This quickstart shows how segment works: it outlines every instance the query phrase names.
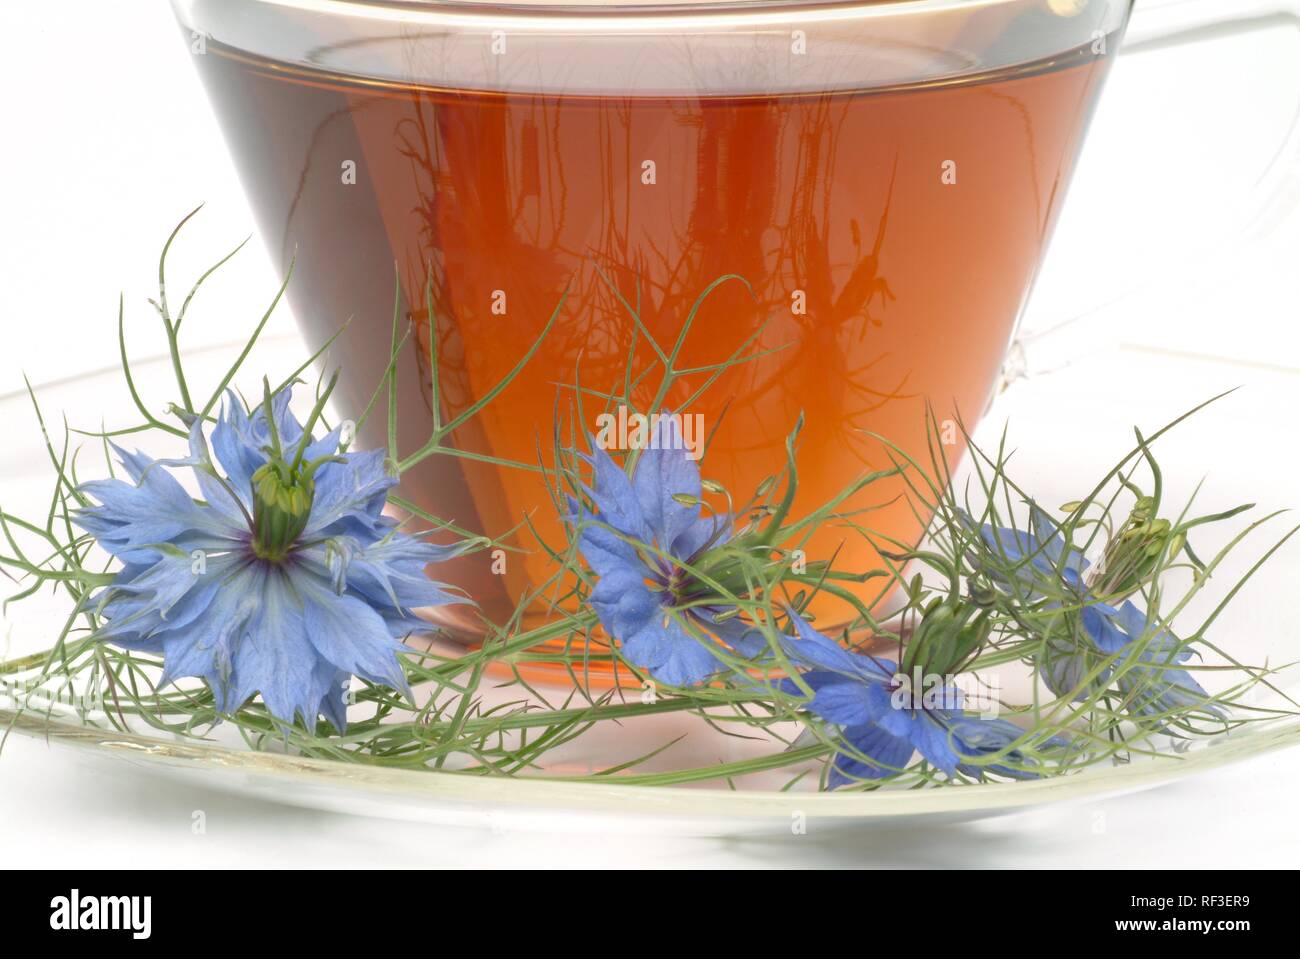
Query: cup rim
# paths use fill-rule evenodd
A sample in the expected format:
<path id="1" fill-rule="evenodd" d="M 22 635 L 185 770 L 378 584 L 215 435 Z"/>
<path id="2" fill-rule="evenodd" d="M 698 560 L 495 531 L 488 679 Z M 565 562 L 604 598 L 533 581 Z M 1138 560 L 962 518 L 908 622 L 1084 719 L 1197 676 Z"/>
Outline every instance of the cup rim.
<path id="1" fill-rule="evenodd" d="M 395 83 L 492 91 L 618 92 L 622 95 L 749 95 L 770 88 L 789 93 L 890 87 L 921 82 L 950 81 L 1041 60 L 1120 27 L 1133 0 L 706 0 L 170 0 L 181 26 L 230 50 L 292 70 L 301 69 L 373 84 Z M 1023 11 L 1042 15 L 1042 24 L 984 57 L 959 46 L 972 24 L 1008 18 Z M 773 81 L 772 57 L 800 55 L 792 46 L 811 37 L 824 53 L 818 64 Z M 610 44 L 604 59 L 586 55 L 584 45 L 596 40 Z M 507 38 L 514 58 L 507 71 L 493 54 L 505 54 Z M 702 69 L 700 57 L 721 65 L 711 73 Z"/>
<path id="2" fill-rule="evenodd" d="M 309 14 L 350 16 L 375 21 L 397 22 L 414 25 L 473 20 L 570 20 L 587 18 L 603 20 L 651 20 L 661 18 L 689 18 L 694 21 L 713 19 L 727 22 L 743 19 L 777 22 L 796 15 L 801 20 L 830 21 L 888 19 L 962 10 L 972 11 L 1026 2 L 1022 0 L 645 0 L 499 0 L 245 0 L 259 6 L 288 8 Z"/>
<path id="3" fill-rule="evenodd" d="M 883 7 L 938 8 L 965 4 L 974 7 L 995 5 L 1009 0 L 650 0 L 646 2 L 630 2 L 603 0 L 286 0 L 294 5 L 408 9 L 415 10 L 442 7 L 451 8 L 554 11 L 580 10 L 585 12 L 596 10 L 646 12 L 661 9 L 706 11 L 721 9 L 787 7 L 824 7 L 847 8 Z M 266 0 L 276 4 L 284 0 Z"/>

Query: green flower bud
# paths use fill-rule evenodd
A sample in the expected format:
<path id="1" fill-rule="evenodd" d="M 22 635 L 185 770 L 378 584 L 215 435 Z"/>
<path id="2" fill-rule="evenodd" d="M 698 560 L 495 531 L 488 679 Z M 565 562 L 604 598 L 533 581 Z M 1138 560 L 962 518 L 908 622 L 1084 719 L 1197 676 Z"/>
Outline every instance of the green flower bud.
<path id="1" fill-rule="evenodd" d="M 1110 598 L 1123 598 L 1141 589 L 1157 573 L 1162 556 L 1174 557 L 1182 550 L 1186 542 L 1184 533 L 1176 533 L 1168 520 L 1154 517 L 1157 505 L 1151 497 L 1143 496 L 1136 502 L 1128 520 L 1107 545 L 1104 556 L 1098 569 L 1093 587 L 1095 594 Z"/>
<path id="2" fill-rule="evenodd" d="M 919 668 L 924 674 L 945 676 L 953 673 L 985 644 L 992 631 L 990 610 L 977 608 L 963 601 L 939 598 L 932 601 L 926 609 L 907 646 L 900 669 L 909 675 Z"/>
<path id="3" fill-rule="evenodd" d="M 260 558 L 273 562 L 280 562 L 289 553 L 307 525 L 314 496 L 314 484 L 310 471 L 292 471 L 282 462 L 273 460 L 260 467 L 252 476 L 254 510 L 253 519 L 253 549 Z"/>

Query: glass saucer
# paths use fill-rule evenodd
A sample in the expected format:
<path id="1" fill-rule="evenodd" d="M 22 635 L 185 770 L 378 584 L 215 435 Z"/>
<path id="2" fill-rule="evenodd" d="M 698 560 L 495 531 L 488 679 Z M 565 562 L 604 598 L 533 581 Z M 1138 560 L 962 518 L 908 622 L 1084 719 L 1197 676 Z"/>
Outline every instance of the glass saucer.
<path id="1" fill-rule="evenodd" d="M 581 783 L 531 777 L 497 778 L 341 763 L 245 749 L 219 742 L 169 739 L 147 732 L 125 733 L 30 709 L 18 714 L 0 699 L 0 726 L 65 747 L 86 762 L 115 764 L 134 773 L 183 777 L 211 788 L 297 806 L 401 819 L 498 827 L 727 835 L 788 831 L 815 822 L 820 829 L 899 825 L 914 819 L 960 821 L 997 815 L 1044 804 L 1141 790 L 1300 741 L 1300 719 L 1257 725 L 1181 750 L 1171 741 L 1160 755 L 1050 780 L 912 790 L 822 794 L 805 790 L 780 791 L 784 778 L 747 777 L 740 789 L 718 782 L 690 788 Z M 989 445 L 1008 427 L 1016 479 L 1047 505 L 1066 501 L 1130 446 L 1134 421 L 1148 431 L 1223 388 L 1246 384 L 1161 441 L 1160 453 L 1171 503 L 1207 478 L 1197 502 L 1206 511 L 1254 500 L 1264 508 L 1282 507 L 1295 490 L 1296 452 L 1284 441 L 1300 387 L 1300 371 L 1235 359 L 1203 357 L 1120 343 L 1055 372 L 1014 383 L 997 399 L 975 438 Z M 658 716 L 580 737 L 548 765 L 550 775 L 582 774 L 687 735 L 655 759 L 653 769 L 696 767 L 741 758 L 747 746 L 688 716 Z M 1289 598 L 1300 575 L 1300 549 L 1285 548 L 1250 581 L 1214 625 L 1214 640 L 1244 662 L 1278 664 L 1300 660 L 1300 640 Z M 10 424 L 15 457 L 0 484 L 0 500 L 11 513 L 44 512 L 51 470 L 25 394 L 0 398 L 0 421 Z M 130 400 L 116 373 L 106 369 L 36 388 L 48 422 L 66 410 L 71 420 L 90 407 L 108 423 L 127 420 Z M 57 634 L 66 611 L 54 597 L 33 597 L 8 609 L 6 659 L 42 649 Z M 262 343 L 248 368 L 288 371 L 304 353 L 294 337 Z M 136 366 L 137 384 L 145 397 L 163 397 L 170 364 L 162 357 Z M 217 372 L 238 350 L 232 345 L 190 357 L 195 377 Z M 1268 544 L 1261 538 L 1257 550 L 1245 550 L 1218 572 L 1225 591 Z M 1096 387 L 1116 382 L 1142 383 L 1141 396 Z M 1280 674 L 1282 692 L 1300 694 L 1294 669 Z M 1186 612 L 1190 623 L 1213 607 L 1196 602 Z"/>

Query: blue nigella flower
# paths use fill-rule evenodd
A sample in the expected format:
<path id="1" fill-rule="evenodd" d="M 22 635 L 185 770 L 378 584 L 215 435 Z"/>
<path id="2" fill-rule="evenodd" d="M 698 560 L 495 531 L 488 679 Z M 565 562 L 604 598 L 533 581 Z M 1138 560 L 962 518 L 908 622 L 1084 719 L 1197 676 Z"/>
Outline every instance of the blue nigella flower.
<path id="1" fill-rule="evenodd" d="M 1004 588 L 1016 587 L 1032 601 L 1065 590 L 1066 600 L 1052 598 L 1043 607 L 1047 610 L 1068 606 L 1077 610 L 1081 633 L 1053 634 L 1047 638 L 1038 668 L 1045 685 L 1055 694 L 1085 698 L 1090 690 L 1108 685 L 1113 670 L 1104 671 L 1083 688 L 1097 657 L 1109 657 L 1128 649 L 1136 658 L 1135 664 L 1121 672 L 1117 685 L 1131 713 L 1157 719 L 1170 713 L 1198 707 L 1217 716 L 1222 712 L 1207 701 L 1209 696 L 1186 669 L 1177 668 L 1191 657 L 1192 651 L 1163 628 L 1152 634 L 1147 615 L 1128 599 L 1115 604 L 1096 596 L 1085 575 L 1090 565 L 1079 550 L 1067 544 L 1063 530 L 1039 507 L 1031 507 L 1031 530 L 980 525 L 979 534 L 989 548 L 997 551 L 1000 559 L 1016 565 L 1013 584 L 1005 575 L 996 578 Z M 1147 637 L 1140 647 L 1133 645 Z"/>
<path id="2" fill-rule="evenodd" d="M 852 653 L 818 631 L 791 610 L 797 634 L 784 640 L 785 652 L 792 661 L 810 668 L 800 676 L 813 695 L 803 708 L 840 728 L 840 736 L 847 748 L 836 753 L 827 785 L 832 788 L 859 781 L 882 779 L 903 770 L 918 752 L 935 767 L 951 777 L 959 773 L 982 780 L 989 773 L 1017 779 L 1036 778 L 1031 759 L 1012 745 L 1023 737 L 1024 731 L 1008 721 L 969 714 L 962 707 L 962 691 L 950 686 L 918 689 L 899 673 L 895 661 Z M 791 696 L 804 695 L 794 679 L 783 679 L 777 687 Z M 998 754 L 1000 760 L 989 763 L 979 760 Z"/>
<path id="3" fill-rule="evenodd" d="M 688 454 L 676 417 L 665 414 L 657 418 L 630 478 L 605 451 L 593 445 L 593 454 L 583 457 L 593 468 L 592 482 L 585 490 L 597 510 L 594 514 L 572 499 L 570 521 L 579 529 L 579 551 L 598 578 L 589 600 L 606 631 L 620 644 L 621 656 L 659 681 L 679 687 L 700 683 L 722 669 L 716 640 L 720 639 L 736 650 L 749 651 L 758 640 L 745 636 L 752 628 L 735 618 L 718 620 L 727 607 L 716 604 L 679 608 L 701 597 L 701 587 L 681 564 L 695 566 L 708 551 L 729 542 L 734 521 L 727 515 L 703 515 L 700 500 L 702 488 L 698 467 Z"/>
<path id="4" fill-rule="evenodd" d="M 1220 707 L 1208 701 L 1206 692 L 1186 670 L 1177 668 L 1192 657 L 1192 651 L 1169 632 L 1160 628 L 1148 638 L 1137 654 L 1137 665 L 1120 673 L 1116 684 L 1129 713 L 1153 719 L 1160 726 L 1170 715 L 1197 711 L 1223 719 L 1224 713 Z M 1151 632 L 1147 617 L 1133 603 L 1125 602 L 1119 608 L 1117 620 L 1123 631 L 1135 640 Z"/>
<path id="5" fill-rule="evenodd" d="M 163 656 L 162 684 L 184 677 L 203 678 L 212 689 L 218 711 L 230 714 L 259 692 L 270 714 L 289 724 L 297 717 L 313 730 L 321 714 L 340 732 L 346 727 L 345 691 L 352 675 L 409 693 L 399 655 L 405 648 L 401 638 L 430 628 L 412 609 L 469 601 L 424 576 L 425 567 L 459 553 L 464 545 L 434 545 L 399 531 L 382 512 L 395 478 L 386 468 L 384 451 L 341 452 L 339 429 L 316 440 L 309 434 L 324 400 L 304 428 L 289 411 L 290 389 L 286 387 L 249 415 L 232 393 L 211 432 L 211 451 L 200 419 L 189 428 L 189 458 L 159 461 L 114 447 L 130 481 L 111 479 L 86 483 L 80 489 L 99 504 L 81 511 L 75 520 L 124 566 L 100 597 L 101 638 L 122 647 Z M 192 499 L 168 468 L 191 467 L 203 500 Z"/>

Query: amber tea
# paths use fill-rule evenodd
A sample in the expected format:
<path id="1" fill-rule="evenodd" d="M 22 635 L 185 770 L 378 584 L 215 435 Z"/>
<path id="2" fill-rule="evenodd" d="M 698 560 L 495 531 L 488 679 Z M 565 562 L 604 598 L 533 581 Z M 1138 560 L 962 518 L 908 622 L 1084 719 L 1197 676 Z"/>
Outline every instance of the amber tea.
<path id="1" fill-rule="evenodd" d="M 454 417 L 510 373 L 538 338 L 567 289 L 563 308 L 540 348 L 502 393 L 452 438 L 462 451 L 534 466 L 547 461 L 558 416 L 572 417 L 575 381 L 595 393 L 615 391 L 657 362 L 627 308 L 661 344 L 673 344 L 697 296 L 720 276 L 735 274 L 705 299 L 683 344 L 678 366 L 692 370 L 663 404 L 698 417 L 708 444 L 702 471 L 742 500 L 784 463 L 783 444 L 802 413 L 798 512 L 831 498 L 860 472 L 889 465 L 874 432 L 926 457 L 926 403 L 944 420 L 974 425 L 993 391 L 1006 347 L 1048 238 L 1107 63 L 1095 44 L 961 79 L 788 93 L 701 95 L 462 89 L 373 80 L 279 63 L 213 42 L 198 62 L 267 240 L 285 263 L 297 252 L 290 301 L 315 346 L 353 318 L 333 357 L 346 365 L 346 403 L 359 410 L 378 380 L 388 356 L 395 284 L 403 317 L 416 325 L 404 362 L 399 409 L 404 437 L 415 443 L 430 427 L 430 338 L 436 338 L 444 417 Z M 497 536 L 528 522 L 553 547 L 563 534 L 541 474 L 466 458 L 436 457 L 403 478 L 403 495 L 465 529 Z M 873 485 L 844 509 L 868 511 L 822 530 L 808 547 L 848 570 L 876 563 L 875 541 L 915 542 L 922 524 L 895 485 Z M 550 560 L 525 528 L 501 576 L 482 553 L 441 571 L 499 616 L 546 574 Z M 692 395 L 751 339 L 754 359 L 728 366 L 702 394 Z M 589 403 L 586 422 L 562 426 L 594 433 L 599 402 Z M 651 374 L 636 386 L 640 403 L 649 401 L 659 378 Z M 961 434 L 949 428 L 950 453 L 957 453 Z"/>

